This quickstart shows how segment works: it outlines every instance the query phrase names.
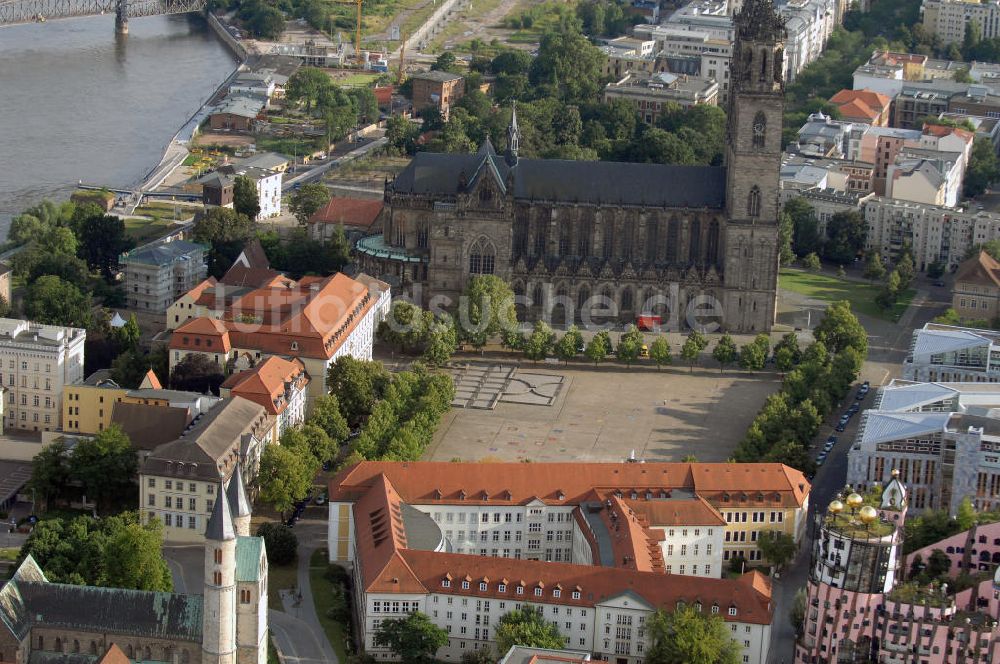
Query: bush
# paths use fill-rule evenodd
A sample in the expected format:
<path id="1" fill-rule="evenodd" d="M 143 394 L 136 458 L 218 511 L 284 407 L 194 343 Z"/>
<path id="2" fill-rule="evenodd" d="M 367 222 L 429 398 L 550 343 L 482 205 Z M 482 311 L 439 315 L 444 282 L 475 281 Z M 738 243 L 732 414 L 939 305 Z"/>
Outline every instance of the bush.
<path id="1" fill-rule="evenodd" d="M 264 539 L 265 546 L 269 562 L 278 565 L 286 565 L 291 563 L 296 559 L 298 542 L 296 536 L 291 528 L 280 523 L 264 523 L 258 529 L 256 534 Z"/>

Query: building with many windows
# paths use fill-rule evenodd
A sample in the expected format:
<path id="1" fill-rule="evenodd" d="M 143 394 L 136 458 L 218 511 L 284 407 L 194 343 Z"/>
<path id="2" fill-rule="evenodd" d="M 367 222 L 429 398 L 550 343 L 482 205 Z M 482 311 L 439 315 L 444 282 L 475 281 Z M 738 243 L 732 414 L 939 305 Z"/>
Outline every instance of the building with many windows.
<path id="1" fill-rule="evenodd" d="M 272 442 L 273 423 L 263 407 L 240 397 L 230 397 L 197 419 L 175 440 L 158 446 L 142 461 L 139 472 L 140 514 L 142 520 L 158 519 L 164 524 L 164 539 L 170 543 L 203 543 L 203 533 L 217 499 L 217 487 L 221 477 L 228 483 L 232 477 L 248 477 L 248 485 L 253 489 L 263 447 Z"/>
<path id="2" fill-rule="evenodd" d="M 952 298 L 952 307 L 962 320 L 981 320 L 992 321 L 1000 317 L 1000 264 L 984 250 L 980 250 L 976 255 L 968 259 L 960 265 L 954 279 Z"/>
<path id="3" fill-rule="evenodd" d="M 598 658 L 626 664 L 639 664 L 650 644 L 644 623 L 656 609 L 690 605 L 703 612 L 722 616 L 742 647 L 742 662 L 767 662 L 772 612 L 769 581 L 755 570 L 736 580 L 720 578 L 726 553 L 750 553 L 761 531 L 776 530 L 801 534 L 808 508 L 808 484 L 799 472 L 778 464 L 688 464 L 684 463 L 508 464 L 363 462 L 340 472 L 329 484 L 329 560 L 352 569 L 357 617 L 365 650 L 382 660 L 394 656 L 373 638 L 382 620 L 420 610 L 449 632 L 449 642 L 437 655 L 446 661 L 458 660 L 464 652 L 493 646 L 492 631 L 502 614 L 529 605 L 557 625 L 569 648 L 595 653 Z"/>
<path id="4" fill-rule="evenodd" d="M 4 410 L 5 418 L 5 429 L 18 429 L 32 431 L 47 431 L 60 429 L 64 386 L 83 381 L 85 330 L 77 328 L 38 324 L 23 320 L 2 318 L 0 322 L 0 381 L 7 399 Z"/>
<path id="5" fill-rule="evenodd" d="M 910 509 L 916 511 L 932 509 L 956 513 L 963 498 L 971 498 L 978 510 L 1000 509 L 1000 419 L 995 416 L 1000 403 L 1000 386 L 995 384 L 948 382 L 919 382 L 895 380 L 876 392 L 873 408 L 863 413 L 859 430 L 848 454 L 847 482 L 856 487 L 865 488 L 886 483 L 896 475 L 908 485 Z"/>
<path id="6" fill-rule="evenodd" d="M 128 307 L 139 311 L 163 313 L 179 297 L 204 279 L 207 273 L 206 246 L 182 240 L 173 239 L 158 241 L 133 250 L 122 255 L 120 263 L 124 272 L 125 291 Z"/>
<path id="7" fill-rule="evenodd" d="M 1000 335 L 997 331 L 953 326 L 930 322 L 914 331 L 909 353 L 903 363 L 903 378 L 908 380 L 938 382 L 997 382 L 1000 377 Z"/>
<path id="8" fill-rule="evenodd" d="M 905 565 L 901 549 L 903 530 L 908 509 L 908 487 L 895 473 L 881 491 L 862 496 L 856 493 L 832 501 L 823 516 L 819 518 L 806 594 L 805 616 L 796 640 L 794 662 L 798 664 L 845 662 L 917 662 L 928 664 L 996 662 L 1000 640 L 1000 572 L 988 563 L 983 575 L 971 577 L 971 583 L 957 593 L 950 589 L 962 567 L 949 568 L 944 576 L 930 583 L 915 574 L 922 570 L 919 564 L 914 571 Z M 941 550 L 950 545 L 946 539 L 931 546 Z M 982 546 L 971 540 L 972 548 Z M 962 533 L 967 541 L 971 533 Z"/>
<path id="9" fill-rule="evenodd" d="M 302 423 L 305 417 L 306 390 L 310 379 L 302 363 L 298 359 L 288 360 L 275 356 L 271 356 L 252 368 L 230 375 L 220 386 L 221 397 L 239 396 L 263 406 L 274 421 L 273 441 L 279 441 L 285 431 Z"/>

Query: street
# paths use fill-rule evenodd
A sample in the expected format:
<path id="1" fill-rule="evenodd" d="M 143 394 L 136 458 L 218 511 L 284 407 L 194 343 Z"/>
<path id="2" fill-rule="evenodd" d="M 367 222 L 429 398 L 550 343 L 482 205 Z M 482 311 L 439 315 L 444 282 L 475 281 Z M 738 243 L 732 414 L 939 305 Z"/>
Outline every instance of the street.
<path id="1" fill-rule="evenodd" d="M 836 435 L 839 440 L 812 481 L 807 533 L 794 560 L 784 568 L 773 584 L 774 616 L 772 626 L 768 664 L 785 664 L 793 661 L 795 629 L 788 617 L 796 591 L 805 588 L 808 579 L 812 542 L 813 520 L 846 484 L 847 454 L 856 434 L 864 409 L 871 406 L 875 388 L 885 384 L 900 376 L 902 363 L 908 351 L 913 329 L 921 327 L 950 306 L 950 290 L 933 286 L 929 280 L 922 279 L 916 284 L 917 292 L 910 307 L 896 324 L 862 318 L 862 323 L 869 332 L 869 353 L 858 382 L 869 380 L 873 390 L 860 404 L 863 411 L 851 419 L 844 433 L 834 431 L 834 426 L 841 415 L 853 402 L 857 384 L 853 387 L 841 407 L 835 410 L 820 429 L 810 450 L 814 458 L 829 435 Z"/>

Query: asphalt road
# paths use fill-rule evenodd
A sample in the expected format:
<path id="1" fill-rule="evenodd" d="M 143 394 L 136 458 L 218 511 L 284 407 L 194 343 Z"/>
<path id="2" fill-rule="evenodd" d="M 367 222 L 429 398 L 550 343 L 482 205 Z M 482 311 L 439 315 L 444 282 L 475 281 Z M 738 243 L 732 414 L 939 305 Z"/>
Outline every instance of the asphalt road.
<path id="1" fill-rule="evenodd" d="M 841 414 L 854 402 L 857 384 L 842 403 L 820 428 L 811 448 L 813 458 L 819 452 L 829 435 L 837 435 L 838 442 L 813 479 L 810 495 L 809 528 L 796 557 L 774 581 L 773 593 L 775 608 L 768 664 L 785 664 L 793 661 L 795 630 L 788 616 L 796 591 L 805 587 L 808 579 L 813 536 L 812 527 L 815 514 L 823 512 L 830 501 L 845 487 L 848 451 L 855 438 L 861 418 L 859 413 L 852 418 L 844 432 L 835 432 L 834 427 Z M 873 391 L 860 403 L 862 410 L 871 406 L 875 388 L 901 375 L 902 363 L 908 352 L 914 329 L 921 327 L 950 306 L 950 289 L 933 286 L 929 280 L 923 279 L 916 285 L 918 291 L 911 306 L 896 324 L 872 321 L 862 321 L 869 332 L 869 356 L 861 371 L 860 380 L 869 380 Z"/>

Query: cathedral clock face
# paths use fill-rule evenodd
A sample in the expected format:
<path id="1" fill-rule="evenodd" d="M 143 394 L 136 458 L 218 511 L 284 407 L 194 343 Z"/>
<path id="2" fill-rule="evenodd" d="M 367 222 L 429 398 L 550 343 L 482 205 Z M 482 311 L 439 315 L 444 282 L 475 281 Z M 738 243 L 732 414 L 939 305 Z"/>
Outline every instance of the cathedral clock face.
<path id="1" fill-rule="evenodd" d="M 753 125 L 753 131 L 757 134 L 762 134 L 764 131 L 764 124 L 759 122 Z"/>

